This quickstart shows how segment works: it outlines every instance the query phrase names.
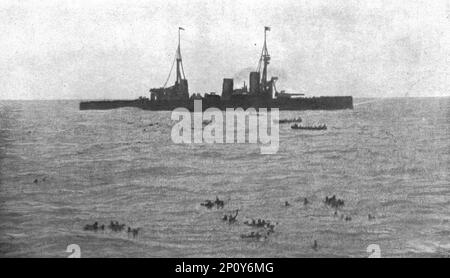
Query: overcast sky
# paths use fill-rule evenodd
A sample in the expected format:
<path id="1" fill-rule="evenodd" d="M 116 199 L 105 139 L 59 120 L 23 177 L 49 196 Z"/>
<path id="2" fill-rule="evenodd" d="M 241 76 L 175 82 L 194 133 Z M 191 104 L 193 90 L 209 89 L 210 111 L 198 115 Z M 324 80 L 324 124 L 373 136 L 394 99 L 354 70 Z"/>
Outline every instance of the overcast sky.
<path id="1" fill-rule="evenodd" d="M 237 85 L 248 79 L 248 72 L 256 68 L 262 46 L 264 25 L 272 29 L 268 34 L 268 49 L 272 57 L 268 76 L 279 76 L 277 88 L 289 92 L 301 92 L 310 95 L 352 95 L 356 97 L 431 96 L 450 96 L 450 1 L 442 0 L 410 1 L 360 1 L 340 0 L 323 1 L 275 0 L 237 1 L 230 0 L 186 1 L 113 1 L 74 1 L 14 1 L 2 0 L 0 4 L 0 99 L 96 99 L 135 98 L 142 95 L 147 96 L 149 88 L 162 86 L 169 72 L 176 50 L 178 25 L 186 28 L 182 35 L 182 51 L 185 73 L 189 83 L 190 93 L 221 92 L 223 78 L 234 77 Z"/>

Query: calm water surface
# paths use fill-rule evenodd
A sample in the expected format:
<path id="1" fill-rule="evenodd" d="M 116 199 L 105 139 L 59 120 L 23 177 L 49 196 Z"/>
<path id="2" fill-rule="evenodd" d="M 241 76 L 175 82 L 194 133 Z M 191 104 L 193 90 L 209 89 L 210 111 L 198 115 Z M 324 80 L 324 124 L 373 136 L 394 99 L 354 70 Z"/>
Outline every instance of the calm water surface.
<path id="1" fill-rule="evenodd" d="M 280 125 L 280 149 L 276 155 L 261 155 L 259 146 L 246 144 L 221 144 L 174 145 L 170 137 L 171 127 L 170 112 L 151 112 L 130 108 L 105 111 L 78 111 L 78 101 L 0 101 L 0 257 L 67 257 L 66 246 L 73 243 L 80 245 L 82 257 L 191 257 L 195 256 L 208 257 L 287 257 L 322 256 L 368 257 L 367 246 L 374 243 L 380 245 L 382 257 L 450 256 L 450 180 L 448 176 L 450 163 L 450 98 L 355 100 L 355 110 L 280 112 L 280 118 L 303 117 L 305 124 L 326 123 L 329 130 L 320 132 L 291 130 L 289 125 Z M 242 240 L 239 235 L 255 231 L 242 223 L 249 218 L 260 218 L 279 223 L 268 239 L 260 241 Z M 125 233 L 83 231 L 83 225 L 95 222 L 108 223 L 113 220 L 143 229 L 135 239 Z M 322 202 L 324 198 L 334 194 L 345 200 L 345 207 L 338 213 L 353 217 L 351 221 L 344 221 Z M 206 210 L 200 203 L 217 195 L 227 201 L 223 210 Z M 238 223 L 230 225 L 220 221 L 224 213 L 239 208 Z M 317 251 L 311 248 L 314 239 L 319 243 Z M 304 196 L 312 202 L 306 206 L 302 205 Z M 368 214 L 376 215 L 376 220 L 368 221 Z M 291 207 L 283 206 L 287 200 Z"/>

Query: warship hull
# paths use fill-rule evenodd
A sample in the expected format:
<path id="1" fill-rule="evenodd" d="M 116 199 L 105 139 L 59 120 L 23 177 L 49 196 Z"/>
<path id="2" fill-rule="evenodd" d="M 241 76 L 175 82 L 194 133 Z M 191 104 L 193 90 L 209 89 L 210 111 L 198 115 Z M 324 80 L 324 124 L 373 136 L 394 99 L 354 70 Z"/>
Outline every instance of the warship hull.
<path id="1" fill-rule="evenodd" d="M 289 110 L 293 111 L 302 110 L 332 110 L 353 109 L 353 98 L 350 96 L 324 96 L 320 97 L 279 99 L 264 100 L 256 99 L 244 99 L 232 100 L 202 99 L 202 110 L 214 107 L 223 110 L 230 108 L 234 109 L 239 108 L 247 109 L 251 107 L 256 109 L 265 108 L 277 108 L 280 110 Z M 144 110 L 159 111 L 171 111 L 177 108 L 185 108 L 190 111 L 194 111 L 194 100 L 162 100 L 158 101 L 145 99 L 139 99 L 135 100 L 112 100 L 90 101 L 82 101 L 79 106 L 80 110 L 104 110 L 131 107 L 139 108 Z"/>
<path id="2" fill-rule="evenodd" d="M 188 81 L 185 76 L 182 62 L 180 42 L 180 31 L 185 29 L 179 27 L 178 34 L 178 45 L 176 55 L 172 67 L 176 64 L 176 77 L 174 86 L 166 87 L 172 71 L 171 69 L 166 82 L 163 87 L 150 89 L 150 98 L 142 97 L 135 100 L 118 100 L 84 101 L 80 103 L 79 110 L 98 110 L 113 109 L 127 107 L 134 107 L 146 110 L 159 111 L 169 111 L 179 108 L 185 108 L 190 111 L 194 111 L 194 104 L 195 100 L 202 100 L 202 110 L 210 108 L 217 108 L 221 110 L 241 108 L 243 109 L 254 108 L 256 109 L 265 108 L 269 109 L 274 108 L 281 110 L 330 110 L 353 109 L 353 98 L 350 96 L 334 96 L 306 97 L 302 94 L 287 94 L 283 91 L 279 92 L 276 89 L 275 83 L 278 78 L 274 77 L 268 78 L 267 74 L 268 70 L 268 65 L 271 58 L 268 52 L 266 44 L 266 32 L 271 30 L 267 25 L 264 29 L 264 43 L 258 66 L 258 71 L 250 72 L 249 79 L 249 88 L 245 85 L 241 88 L 235 88 L 233 79 L 224 77 L 221 97 L 213 92 L 209 94 L 205 94 L 204 97 L 197 93 L 190 96 L 188 86 Z"/>

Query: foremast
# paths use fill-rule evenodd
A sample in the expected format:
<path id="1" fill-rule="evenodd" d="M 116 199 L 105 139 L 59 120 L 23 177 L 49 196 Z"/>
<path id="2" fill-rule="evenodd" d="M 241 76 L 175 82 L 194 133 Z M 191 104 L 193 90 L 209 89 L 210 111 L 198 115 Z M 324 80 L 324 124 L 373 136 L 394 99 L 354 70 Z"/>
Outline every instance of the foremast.
<path id="1" fill-rule="evenodd" d="M 185 76 L 184 70 L 181 53 L 181 32 L 185 29 L 179 26 L 178 31 L 178 44 L 174 61 L 173 62 L 168 76 L 166 81 L 163 86 L 164 87 L 150 89 L 151 95 L 151 100 L 155 101 L 168 100 L 182 100 L 184 101 L 189 99 L 188 84 L 187 80 Z M 176 63 L 176 77 L 174 86 L 166 87 L 169 80 L 175 63 Z"/>
<path id="2" fill-rule="evenodd" d="M 265 25 L 264 30 L 264 42 L 259 61 L 257 71 L 257 76 L 260 76 L 259 85 L 259 93 L 263 98 L 268 99 L 272 99 L 274 89 L 276 94 L 275 82 L 277 79 L 277 77 L 273 77 L 268 81 L 267 72 L 268 67 L 271 58 L 268 51 L 267 44 L 267 31 L 271 31 L 271 28 Z"/>

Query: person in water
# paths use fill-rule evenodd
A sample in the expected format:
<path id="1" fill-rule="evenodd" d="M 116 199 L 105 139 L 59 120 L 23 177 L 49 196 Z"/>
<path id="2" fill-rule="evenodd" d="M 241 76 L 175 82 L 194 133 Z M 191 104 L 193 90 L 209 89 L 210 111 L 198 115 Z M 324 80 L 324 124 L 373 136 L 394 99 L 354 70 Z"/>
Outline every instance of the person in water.
<path id="1" fill-rule="evenodd" d="M 98 229 L 98 222 L 95 222 L 95 223 L 91 225 L 89 224 L 88 224 L 84 226 L 84 230 L 89 231 L 97 231 Z"/>
<path id="2" fill-rule="evenodd" d="M 329 205 L 334 208 L 337 209 L 345 205 L 345 204 L 344 200 L 340 199 L 337 199 L 335 195 L 333 195 L 330 199 L 327 195 L 325 199 L 325 204 Z"/>
<path id="3" fill-rule="evenodd" d="M 216 195 L 216 199 L 214 203 L 218 208 L 223 208 L 224 204 L 224 201 L 219 199 Z"/>
<path id="4" fill-rule="evenodd" d="M 304 198 L 304 204 L 305 206 L 309 204 L 309 202 L 307 198 Z"/>
<path id="5" fill-rule="evenodd" d="M 141 228 L 134 228 L 134 229 L 130 227 L 128 227 L 127 232 L 127 233 L 132 235 L 134 239 L 138 234 L 140 229 Z"/>
<path id="6" fill-rule="evenodd" d="M 205 208 L 211 209 L 214 205 L 214 204 L 211 200 L 207 200 L 203 203 L 201 203 L 201 205 L 207 207 Z"/>
<path id="7" fill-rule="evenodd" d="M 318 248 L 317 240 L 314 240 L 314 242 L 312 247 L 316 252 Z"/>
<path id="8" fill-rule="evenodd" d="M 238 208 L 235 212 L 235 214 L 233 217 L 231 214 L 228 216 L 228 220 L 229 224 L 233 223 L 235 222 L 239 212 Z"/>
<path id="9" fill-rule="evenodd" d="M 125 224 L 119 224 L 119 222 L 117 221 L 111 221 L 108 227 L 109 228 L 113 231 L 115 232 L 119 232 L 123 230 L 125 228 Z"/>

